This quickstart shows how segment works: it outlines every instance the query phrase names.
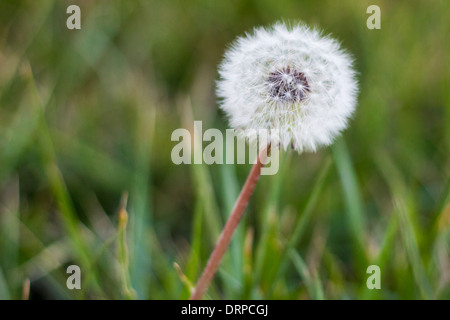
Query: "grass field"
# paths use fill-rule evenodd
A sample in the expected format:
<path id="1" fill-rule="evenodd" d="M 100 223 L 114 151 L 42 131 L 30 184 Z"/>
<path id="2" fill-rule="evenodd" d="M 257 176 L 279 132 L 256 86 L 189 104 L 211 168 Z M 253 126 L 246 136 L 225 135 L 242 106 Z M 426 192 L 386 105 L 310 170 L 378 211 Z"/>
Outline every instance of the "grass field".
<path id="1" fill-rule="evenodd" d="M 331 33 L 354 55 L 360 88 L 357 111 L 345 133 L 330 147 L 314 153 L 281 152 L 281 170 L 275 176 L 262 176 L 206 299 L 450 299 L 450 29 L 448 1 L 332 1 L 248 1 L 155 1 L 76 1 L 82 10 L 82 30 L 66 29 L 66 7 L 74 1 L 0 0 L 0 299 L 20 299 L 29 279 L 30 299 L 185 299 L 203 268 L 250 169 L 250 165 L 176 165 L 171 162 L 172 130 L 192 127 L 194 120 L 203 120 L 203 127 L 229 128 L 223 113 L 218 109 L 214 90 L 218 63 L 232 40 L 257 25 L 269 25 L 277 20 L 302 21 Z M 80 265 L 82 276 L 82 290 L 67 290 L 67 266 Z M 368 30 L 366 8 L 375 2 L 381 7 L 381 30 Z M 379 265 L 381 272 L 381 290 L 369 290 L 366 285 L 368 265 Z"/>

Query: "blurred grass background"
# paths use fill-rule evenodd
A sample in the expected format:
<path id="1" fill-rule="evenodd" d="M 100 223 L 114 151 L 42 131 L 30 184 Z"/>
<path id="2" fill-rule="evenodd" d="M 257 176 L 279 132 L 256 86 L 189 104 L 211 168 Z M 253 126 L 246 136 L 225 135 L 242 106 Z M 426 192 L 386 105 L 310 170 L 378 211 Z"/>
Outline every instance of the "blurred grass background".
<path id="1" fill-rule="evenodd" d="M 26 278 L 31 281 L 31 299 L 184 299 L 203 268 L 225 220 L 251 167 L 247 165 L 174 165 L 170 160 L 172 130 L 181 127 L 191 128 L 194 119 L 203 121 L 203 127 L 227 128 L 226 120 L 217 107 L 214 89 L 218 63 L 231 40 L 256 26 L 270 24 L 278 20 L 303 21 L 334 35 L 355 56 L 360 84 L 359 106 L 350 127 L 334 145 L 315 154 L 282 153 L 281 171 L 275 176 L 263 176 L 206 299 L 450 299 L 450 95 L 449 91 L 450 5 L 449 1 L 297 1 L 279 0 L 215 1 L 205 0 L 183 1 L 64 1 L 0 0 L 0 299 L 20 299 Z M 66 28 L 66 7 L 78 3 L 82 13 L 82 30 L 71 31 Z M 66 268 L 75 263 L 82 269 L 82 290 L 66 289 Z M 378 3 L 382 13 L 381 31 L 366 29 L 366 7 Z M 381 267 L 381 290 L 368 290 L 366 268 L 373 263 Z"/>

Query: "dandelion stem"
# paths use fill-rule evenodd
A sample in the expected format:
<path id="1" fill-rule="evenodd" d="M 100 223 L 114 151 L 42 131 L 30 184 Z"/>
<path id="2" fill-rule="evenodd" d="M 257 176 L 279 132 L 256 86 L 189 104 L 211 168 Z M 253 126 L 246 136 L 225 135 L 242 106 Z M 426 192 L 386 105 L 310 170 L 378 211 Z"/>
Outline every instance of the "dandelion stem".
<path id="1" fill-rule="evenodd" d="M 253 166 L 229 217 L 224 227 L 217 243 L 200 278 L 197 283 L 189 300 L 197 300 L 201 299 L 203 295 L 208 288 L 211 281 L 217 270 L 235 231 L 252 194 L 259 178 L 267 156 L 270 151 L 270 144 L 268 147 L 261 150 Z"/>

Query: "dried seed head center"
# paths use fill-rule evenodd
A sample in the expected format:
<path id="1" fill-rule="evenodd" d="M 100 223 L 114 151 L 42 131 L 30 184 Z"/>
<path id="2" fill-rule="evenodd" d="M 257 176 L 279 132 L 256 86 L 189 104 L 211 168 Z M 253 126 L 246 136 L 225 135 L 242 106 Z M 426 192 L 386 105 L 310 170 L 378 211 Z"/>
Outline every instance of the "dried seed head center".
<path id="1" fill-rule="evenodd" d="M 281 69 L 275 71 L 270 74 L 267 80 L 269 88 L 269 95 L 276 100 L 279 100 L 285 102 L 299 102 L 305 99 L 307 94 L 310 90 L 309 84 L 305 75 L 303 72 L 300 72 L 288 66 L 288 67 Z"/>

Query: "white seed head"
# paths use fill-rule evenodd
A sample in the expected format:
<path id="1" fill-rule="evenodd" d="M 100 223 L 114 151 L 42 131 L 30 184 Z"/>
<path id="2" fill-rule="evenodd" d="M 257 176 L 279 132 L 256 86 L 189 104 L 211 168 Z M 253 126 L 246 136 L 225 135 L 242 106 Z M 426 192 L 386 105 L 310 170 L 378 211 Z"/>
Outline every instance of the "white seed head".
<path id="1" fill-rule="evenodd" d="M 263 129 L 278 129 L 279 141 L 270 140 L 271 144 L 280 143 L 285 149 L 291 146 L 299 152 L 316 150 L 320 146 L 330 145 L 334 138 L 346 127 L 348 119 L 354 111 L 356 103 L 357 83 L 352 65 L 352 58 L 342 49 L 337 41 L 321 35 L 319 31 L 311 29 L 304 25 L 296 25 L 290 28 L 281 22 L 268 29 L 255 28 L 253 33 L 237 39 L 233 46 L 227 51 L 219 70 L 220 78 L 217 84 L 217 92 L 221 101 L 220 105 L 229 118 L 231 127 L 245 129 L 243 133 Z M 247 136 L 252 140 L 255 136 Z"/>

